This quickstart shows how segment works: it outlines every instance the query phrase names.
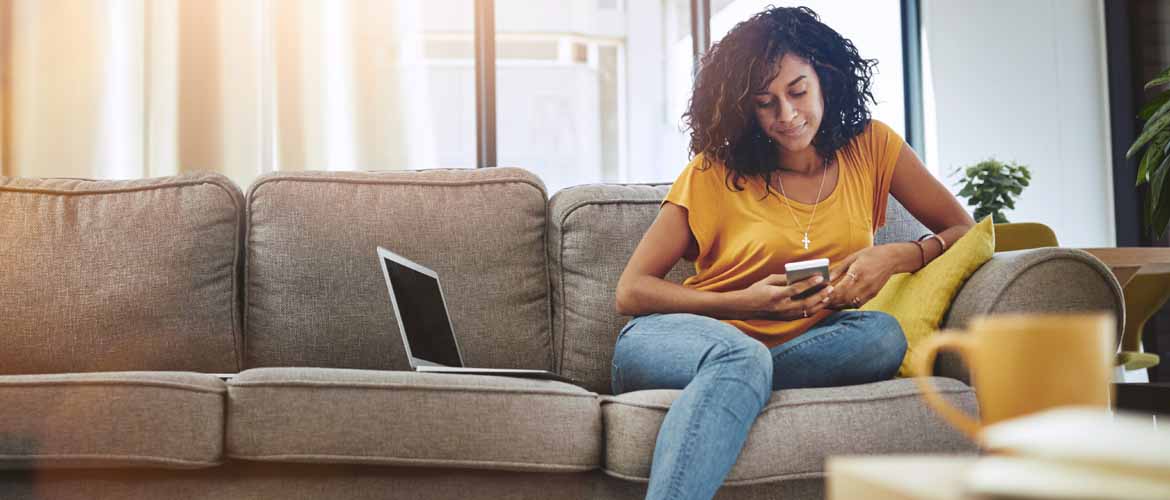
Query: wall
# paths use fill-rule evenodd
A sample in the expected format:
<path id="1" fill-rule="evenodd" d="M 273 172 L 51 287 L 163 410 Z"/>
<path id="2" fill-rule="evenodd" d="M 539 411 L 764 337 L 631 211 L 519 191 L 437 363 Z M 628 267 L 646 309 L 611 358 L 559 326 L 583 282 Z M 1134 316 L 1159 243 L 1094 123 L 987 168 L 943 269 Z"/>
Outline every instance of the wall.
<path id="1" fill-rule="evenodd" d="M 1102 6 L 1099 0 L 1058 0 L 1019 2 L 1007 0 L 923 0 L 922 23 L 927 83 L 927 163 L 951 187 L 959 178 L 947 176 L 955 167 L 970 165 L 990 156 L 1031 166 L 1033 181 L 1017 202 L 1016 210 L 1005 213 L 1010 220 L 1040 222 L 1053 227 L 1063 247 L 1111 246 L 1115 243 Z"/>

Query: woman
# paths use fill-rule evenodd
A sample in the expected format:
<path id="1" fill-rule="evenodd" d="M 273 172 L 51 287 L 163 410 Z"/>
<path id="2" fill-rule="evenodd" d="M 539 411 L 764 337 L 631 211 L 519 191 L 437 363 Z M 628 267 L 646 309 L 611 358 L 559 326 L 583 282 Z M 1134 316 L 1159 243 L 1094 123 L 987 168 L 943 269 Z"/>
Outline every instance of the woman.
<path id="1" fill-rule="evenodd" d="M 661 425 L 652 462 L 648 498 L 711 498 L 734 464 L 754 420 L 776 389 L 860 384 L 892 378 L 906 353 L 905 339 L 897 322 L 885 313 L 850 311 L 875 296 L 892 274 L 919 270 L 975 224 L 959 202 L 927 171 L 914 152 L 888 126 L 870 119 L 871 77 L 876 61 L 861 59 L 852 43 L 825 25 L 808 8 L 772 8 L 736 26 L 703 57 L 685 120 L 690 128 L 692 161 L 680 174 L 618 281 L 616 304 L 620 314 L 635 316 L 621 331 L 616 342 L 612 378 L 613 394 L 646 389 L 683 389 Z M 919 241 L 873 246 L 873 233 L 884 224 L 887 194 L 891 194 L 936 234 Z M 789 284 L 782 273 L 786 262 L 828 257 L 832 263 L 829 286 L 805 299 L 793 297 L 818 283 L 819 277 Z M 695 263 L 697 274 L 680 285 L 662 279 L 681 257 Z"/>

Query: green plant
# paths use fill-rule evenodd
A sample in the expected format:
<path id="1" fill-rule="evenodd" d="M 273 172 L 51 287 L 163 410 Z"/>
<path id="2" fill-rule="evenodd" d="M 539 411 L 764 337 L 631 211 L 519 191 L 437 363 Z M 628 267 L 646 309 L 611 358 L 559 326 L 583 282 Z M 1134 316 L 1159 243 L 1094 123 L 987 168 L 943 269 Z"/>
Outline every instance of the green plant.
<path id="1" fill-rule="evenodd" d="M 1145 151 L 1139 164 L 1136 182 L 1137 187 L 1149 181 L 1150 187 L 1145 206 L 1145 229 L 1159 239 L 1164 235 L 1170 219 L 1170 183 L 1166 182 L 1167 175 L 1170 170 L 1170 87 L 1151 98 L 1139 112 L 1138 117 L 1145 121 L 1143 130 L 1126 153 L 1126 158 L 1131 158 L 1144 148 Z M 1147 90 L 1170 83 L 1170 66 L 1143 86 Z"/>
<path id="2" fill-rule="evenodd" d="M 1009 222 L 1002 212 L 1003 208 L 1014 209 L 1014 199 L 1020 195 L 1024 187 L 1029 186 L 1030 174 L 1028 167 L 1011 162 L 1006 164 L 992 158 L 964 168 L 957 168 L 952 172 L 952 176 L 963 171 L 963 179 L 957 184 L 962 186 L 958 195 L 967 199 L 969 206 L 975 206 L 974 219 L 978 221 L 991 214 L 994 223 L 1004 223 Z"/>

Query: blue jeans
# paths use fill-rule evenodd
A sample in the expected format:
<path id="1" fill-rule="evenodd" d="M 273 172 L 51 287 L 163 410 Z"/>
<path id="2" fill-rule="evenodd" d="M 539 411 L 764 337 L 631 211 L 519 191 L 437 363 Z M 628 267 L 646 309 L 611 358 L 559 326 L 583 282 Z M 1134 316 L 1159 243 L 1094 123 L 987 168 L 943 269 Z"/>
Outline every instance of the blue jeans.
<path id="1" fill-rule="evenodd" d="M 771 349 L 733 326 L 709 317 L 691 314 L 652 314 L 634 317 L 618 334 L 612 369 L 613 394 L 649 389 L 683 389 L 666 416 L 657 436 L 647 494 L 647 499 L 709 499 L 713 496 L 736 461 L 752 425 L 774 390 L 861 384 L 889 379 L 897 372 L 906 350 L 906 338 L 893 316 L 879 312 L 843 311 L 834 313 L 798 337 Z"/>

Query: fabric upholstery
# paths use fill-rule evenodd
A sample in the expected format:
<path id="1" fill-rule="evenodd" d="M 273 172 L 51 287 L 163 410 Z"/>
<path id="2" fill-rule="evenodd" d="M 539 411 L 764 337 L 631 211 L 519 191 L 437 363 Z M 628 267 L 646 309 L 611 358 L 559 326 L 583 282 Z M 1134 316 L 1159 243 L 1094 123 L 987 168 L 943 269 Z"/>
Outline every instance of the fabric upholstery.
<path id="1" fill-rule="evenodd" d="M 21 374 L 141 370 L 178 370 L 212 372 L 237 372 L 241 336 L 238 281 L 241 254 L 240 237 L 243 225 L 243 195 L 231 181 L 219 174 L 199 173 L 170 177 L 119 181 L 13 178 L 0 177 L 0 308 L 5 314 L 0 330 L 5 345 L 0 351 L 0 374 Z"/>
<path id="2" fill-rule="evenodd" d="M 212 375 L 184 372 L 105 372 L 99 373 L 16 375 L 0 376 L 0 469 L 158 467 L 165 468 L 196 468 L 216 465 L 221 460 L 223 444 L 225 386 L 220 379 Z"/>
<path id="3" fill-rule="evenodd" d="M 315 172 L 267 174 L 249 188 L 246 284 L 246 366 L 308 366 L 379 369 L 406 369 L 407 361 L 376 252 L 380 245 L 438 272 L 459 344 L 468 366 L 549 369 L 552 363 L 545 240 L 546 198 L 544 186 L 536 176 L 518 168 L 494 168 L 380 172 Z"/>
<path id="4" fill-rule="evenodd" d="M 738 485 L 824 477 L 824 461 L 827 456 L 846 454 L 943 453 L 975 453 L 978 447 L 948 425 L 923 403 L 913 380 L 899 379 L 855 386 L 777 391 L 755 421 L 740 456 L 726 478 L 724 485 Z M 680 390 L 646 390 L 602 397 L 602 408 L 606 431 L 605 472 L 620 478 L 644 482 L 648 479 L 657 433 L 671 404 L 680 394 Z M 960 409 L 974 415 L 978 413 L 975 394 L 967 385 L 952 379 L 931 378 L 943 396 Z"/>
<path id="5" fill-rule="evenodd" d="M 603 432 L 597 395 L 570 384 L 554 381 L 492 376 L 314 368 L 261 368 L 248 370 L 229 381 L 227 454 L 233 458 L 262 461 L 376 464 L 558 472 L 586 471 L 600 466 Z"/>
<path id="6" fill-rule="evenodd" d="M 886 215 L 886 224 L 875 233 L 874 244 L 878 245 L 902 241 L 912 241 L 932 232 L 915 218 L 891 195 L 888 199 Z"/>
<path id="7" fill-rule="evenodd" d="M 489 500 L 503 499 L 514 500 L 642 500 L 646 497 L 647 484 L 617 479 L 598 470 L 582 473 L 523 472 L 341 464 L 302 464 L 231 461 L 217 468 L 182 471 L 160 470 L 56 470 L 0 472 L 0 490 L 6 499 L 25 500 L 157 499 L 178 500 L 266 499 L 281 500 L 358 499 Z M 720 488 L 714 500 L 817 500 L 825 497 L 823 479 L 816 478 Z"/>
<path id="8" fill-rule="evenodd" d="M 992 219 L 988 217 L 969 230 L 965 235 L 949 245 L 946 251 L 914 273 L 899 273 L 891 277 L 875 297 L 863 305 L 860 309 L 885 312 L 893 316 L 901 326 L 907 341 L 907 349 L 898 376 L 913 376 L 911 365 L 917 354 L 917 348 L 936 332 L 955 295 L 972 273 L 992 256 L 995 246 L 995 237 Z"/>
<path id="9" fill-rule="evenodd" d="M 969 278 L 952 302 L 951 308 L 944 322 L 944 328 L 962 329 L 974 316 L 990 314 L 1031 312 L 1042 313 L 1098 311 L 1108 311 L 1116 317 L 1119 332 L 1125 323 L 1124 299 L 1120 285 L 1108 268 L 1096 258 L 1084 251 L 1066 248 L 1040 248 L 1036 249 L 997 253 Z M 939 352 L 934 374 L 969 381 L 967 372 L 958 356 L 948 351 Z"/>
<path id="10" fill-rule="evenodd" d="M 553 328 L 557 357 L 557 368 L 561 373 L 583 382 L 585 388 L 598 393 L 611 393 L 610 378 L 613 349 L 619 329 L 631 318 L 617 314 L 614 302 L 617 282 L 630 256 L 659 211 L 659 205 L 669 188 L 669 184 L 641 185 L 610 185 L 578 186 L 559 191 L 549 202 L 549 259 L 552 271 Z M 693 263 L 681 259 L 665 278 L 679 284 L 696 272 Z"/>

